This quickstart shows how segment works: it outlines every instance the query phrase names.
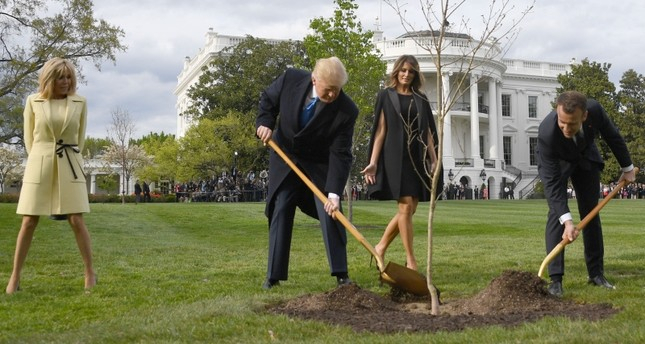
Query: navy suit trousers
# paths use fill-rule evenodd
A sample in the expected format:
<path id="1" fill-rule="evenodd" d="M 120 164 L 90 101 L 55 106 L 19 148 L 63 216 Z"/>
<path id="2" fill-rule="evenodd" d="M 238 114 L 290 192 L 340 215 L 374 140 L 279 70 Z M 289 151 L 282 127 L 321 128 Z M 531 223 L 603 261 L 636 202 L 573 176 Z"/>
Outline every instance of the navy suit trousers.
<path id="1" fill-rule="evenodd" d="M 287 280 L 288 276 L 289 259 L 295 212 L 297 206 L 302 197 L 315 197 L 307 187 L 294 172 L 291 172 L 276 191 L 272 216 L 269 220 L 269 250 L 268 257 L 267 278 L 275 280 Z M 337 221 L 332 219 L 324 210 L 324 204 L 316 198 L 316 209 L 320 221 L 323 238 L 325 245 L 331 275 L 347 274 L 347 254 L 346 250 L 347 238 L 345 228 Z"/>

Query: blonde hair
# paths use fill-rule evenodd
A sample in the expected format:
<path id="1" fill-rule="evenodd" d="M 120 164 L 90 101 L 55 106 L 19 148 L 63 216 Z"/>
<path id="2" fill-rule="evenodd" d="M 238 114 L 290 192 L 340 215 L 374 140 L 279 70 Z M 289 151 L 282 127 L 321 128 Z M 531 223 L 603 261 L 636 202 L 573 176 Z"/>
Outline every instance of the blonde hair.
<path id="1" fill-rule="evenodd" d="M 60 77 L 69 74 L 71 77 L 71 82 L 68 95 L 72 95 L 75 94 L 77 83 L 76 73 L 74 65 L 68 60 L 59 57 L 55 57 L 46 62 L 43 66 L 39 78 L 39 91 L 41 98 L 50 99 L 52 98 L 56 80 Z"/>
<path id="2" fill-rule="evenodd" d="M 346 84 L 348 80 L 348 76 L 345 68 L 343 64 L 340 59 L 334 56 L 335 57 L 326 58 L 317 60 L 317 61 L 312 74 L 317 78 L 326 82 L 331 85 L 337 86 L 341 88 Z"/>

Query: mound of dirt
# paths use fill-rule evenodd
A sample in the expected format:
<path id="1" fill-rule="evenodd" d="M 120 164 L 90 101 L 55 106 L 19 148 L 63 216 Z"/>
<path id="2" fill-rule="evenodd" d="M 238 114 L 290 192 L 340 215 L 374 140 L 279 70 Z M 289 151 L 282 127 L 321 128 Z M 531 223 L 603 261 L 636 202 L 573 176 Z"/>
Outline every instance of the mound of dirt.
<path id="1" fill-rule="evenodd" d="M 340 287 L 322 294 L 306 295 L 269 307 L 268 312 L 305 319 L 321 321 L 336 325 L 349 326 L 356 331 L 366 331 L 384 333 L 407 331 L 412 332 L 458 331 L 466 328 L 496 325 L 512 326 L 527 322 L 535 321 L 546 316 L 562 316 L 593 321 L 600 320 L 619 312 L 609 304 L 581 304 L 553 297 L 547 293 L 545 281 L 531 273 L 509 270 L 492 280 L 488 287 L 471 298 L 460 300 L 450 300 L 440 306 L 440 315 L 434 316 L 430 314 L 430 301 L 428 296 L 422 298 L 404 293 L 398 290 L 392 290 L 388 296 L 381 296 L 361 288 L 355 284 Z"/>

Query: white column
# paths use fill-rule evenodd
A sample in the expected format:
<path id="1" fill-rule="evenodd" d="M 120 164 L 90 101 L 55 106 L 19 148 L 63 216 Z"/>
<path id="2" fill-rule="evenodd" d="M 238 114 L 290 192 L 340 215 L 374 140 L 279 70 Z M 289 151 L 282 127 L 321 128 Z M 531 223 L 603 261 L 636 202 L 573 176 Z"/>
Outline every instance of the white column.
<path id="1" fill-rule="evenodd" d="M 471 150 L 471 157 L 474 163 L 474 167 L 478 167 L 478 161 L 481 162 L 480 154 L 479 135 L 479 119 L 478 96 L 478 85 L 477 81 L 479 76 L 475 74 L 471 74 L 470 79 L 470 124 L 471 128 L 470 132 L 471 140 L 470 148 Z"/>
<path id="2" fill-rule="evenodd" d="M 498 85 L 497 94 L 498 92 L 497 100 L 498 104 L 498 108 L 500 108 L 500 115 L 499 119 L 497 123 L 497 134 L 498 132 L 497 141 L 497 148 L 499 163 L 498 168 L 502 169 L 503 165 L 503 149 L 504 149 L 503 145 L 503 141 L 504 131 L 503 132 L 504 119 L 501 115 L 501 103 L 502 85 L 501 81 Z M 514 102 L 511 98 L 511 113 L 513 113 L 514 109 L 513 110 Z"/>
<path id="3" fill-rule="evenodd" d="M 447 171 L 454 166 L 454 161 L 452 143 L 452 128 L 451 113 L 450 111 L 445 114 L 443 128 L 444 132 L 443 145 L 444 170 Z M 451 72 L 446 73 L 442 73 L 443 102 L 444 106 L 450 102 L 450 78 Z M 447 177 L 444 179 L 448 180 Z"/>
<path id="4" fill-rule="evenodd" d="M 96 194 L 96 175 L 93 171 L 91 175 L 90 188 L 90 194 Z"/>
<path id="5" fill-rule="evenodd" d="M 497 126 L 501 116 L 501 111 L 498 111 L 497 103 L 498 104 L 497 80 L 493 78 L 488 79 L 489 99 L 489 145 L 490 143 L 489 152 L 489 158 L 496 161 L 499 157 L 499 153 L 498 136 L 499 135 Z"/>

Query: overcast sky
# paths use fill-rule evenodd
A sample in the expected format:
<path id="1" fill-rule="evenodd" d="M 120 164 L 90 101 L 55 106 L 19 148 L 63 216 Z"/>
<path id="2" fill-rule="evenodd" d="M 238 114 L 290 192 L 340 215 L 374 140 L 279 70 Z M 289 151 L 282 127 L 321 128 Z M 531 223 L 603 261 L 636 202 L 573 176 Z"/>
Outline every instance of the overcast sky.
<path id="1" fill-rule="evenodd" d="M 121 28 L 125 31 L 124 43 L 129 47 L 127 51 L 118 55 L 116 65 L 105 63 L 99 73 L 90 65 L 84 66 L 87 83 L 79 86 L 79 93 L 88 98 L 89 114 L 88 135 L 97 138 L 105 138 L 111 121 L 111 113 L 116 107 L 128 111 L 136 123 L 136 139 L 151 132 L 176 134 L 176 115 L 174 90 L 186 56 L 194 57 L 204 45 L 206 32 L 211 28 L 216 32 L 227 35 L 249 35 L 265 38 L 301 39 L 308 33 L 309 21 L 316 17 L 331 18 L 335 7 L 333 0 L 304 1 L 300 0 L 183 0 L 95 0 L 95 16 Z M 621 75 L 630 68 L 641 74 L 645 74 L 645 2 L 641 0 L 608 1 L 604 0 L 587 0 L 580 2 L 565 0 L 537 0 L 534 8 L 521 23 L 521 32 L 505 57 L 561 63 L 568 63 L 572 58 L 611 63 L 610 78 L 618 88 Z M 364 29 L 374 30 L 377 16 L 381 18 L 385 38 L 394 38 L 406 32 L 393 9 L 379 0 L 355 0 L 359 7 L 356 13 Z M 482 13 L 486 13 L 492 0 L 467 0 L 460 11 L 451 16 L 453 24 L 463 17 L 470 20 L 471 27 L 476 28 Z M 419 0 L 402 0 L 407 10 L 406 15 L 418 30 L 427 29 L 427 25 L 419 16 Z M 512 12 L 517 19 L 520 8 L 526 8 L 530 0 L 510 0 L 519 9 Z"/>

